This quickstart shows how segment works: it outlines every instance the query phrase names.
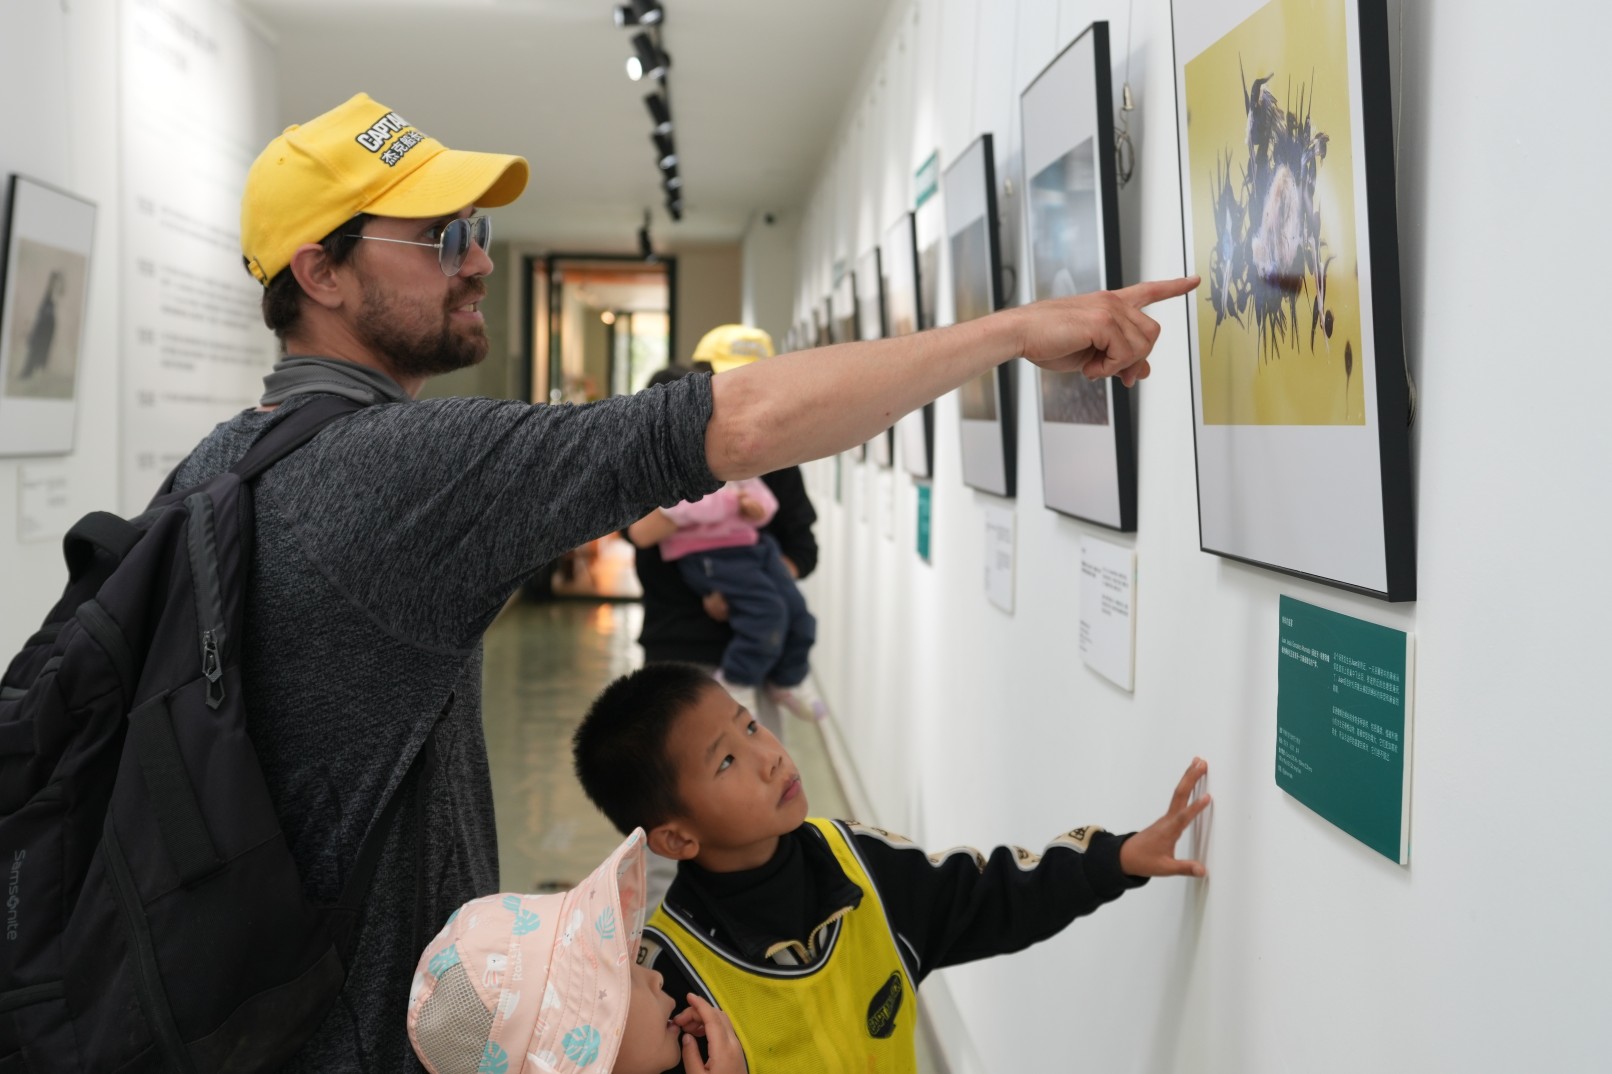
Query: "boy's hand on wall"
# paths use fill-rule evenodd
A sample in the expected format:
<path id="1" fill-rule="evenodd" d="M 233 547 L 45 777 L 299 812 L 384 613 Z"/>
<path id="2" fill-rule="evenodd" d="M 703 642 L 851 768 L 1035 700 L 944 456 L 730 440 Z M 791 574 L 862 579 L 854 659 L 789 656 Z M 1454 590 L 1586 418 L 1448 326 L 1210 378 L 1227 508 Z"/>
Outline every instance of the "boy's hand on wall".
<path id="1" fill-rule="evenodd" d="M 691 992 L 688 996 L 689 1006 L 672 1020 L 685 1032 L 681 1038 L 684 1068 L 687 1074 L 745 1074 L 747 1067 L 741 1046 L 727 1014 Z M 702 1061 L 695 1036 L 705 1038 L 709 1058 Z"/>
<path id="2" fill-rule="evenodd" d="M 1208 807 L 1212 798 L 1206 793 L 1194 801 L 1191 796 L 1195 786 L 1207 773 L 1207 762 L 1200 758 L 1192 762 L 1175 789 L 1168 812 L 1152 825 L 1128 838 L 1120 849 L 1120 866 L 1126 874 L 1138 877 L 1181 876 L 1205 877 L 1207 873 L 1201 862 L 1175 858 L 1176 845 L 1190 823 Z"/>

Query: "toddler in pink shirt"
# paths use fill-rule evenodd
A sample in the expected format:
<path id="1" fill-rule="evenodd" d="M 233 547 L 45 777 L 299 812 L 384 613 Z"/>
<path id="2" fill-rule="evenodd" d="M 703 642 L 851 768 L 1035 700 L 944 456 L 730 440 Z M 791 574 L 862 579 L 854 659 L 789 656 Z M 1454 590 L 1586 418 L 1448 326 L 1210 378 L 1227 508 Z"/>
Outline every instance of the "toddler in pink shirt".
<path id="1" fill-rule="evenodd" d="M 776 541 L 760 531 L 778 510 L 777 498 L 761 479 L 730 481 L 723 488 L 697 501 L 687 501 L 662 510 L 679 528 L 659 543 L 663 559 L 676 563 L 685 583 L 702 596 L 719 591 L 727 602 L 732 636 L 717 674 L 738 700 L 754 710 L 753 698 L 746 693 L 767 684 L 778 702 L 805 719 L 821 719 L 825 706 L 806 685 L 810 651 L 815 639 L 815 621 L 781 556 Z"/>

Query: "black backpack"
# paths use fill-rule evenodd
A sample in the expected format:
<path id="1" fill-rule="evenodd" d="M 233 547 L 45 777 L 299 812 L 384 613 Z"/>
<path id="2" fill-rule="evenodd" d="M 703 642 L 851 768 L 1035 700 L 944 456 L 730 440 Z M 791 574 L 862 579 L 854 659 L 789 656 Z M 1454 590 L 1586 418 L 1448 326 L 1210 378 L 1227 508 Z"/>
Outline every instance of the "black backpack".
<path id="1" fill-rule="evenodd" d="M 429 741 L 372 823 L 338 904 L 315 907 L 305 896 L 247 733 L 240 670 L 243 612 L 253 541 L 254 478 L 360 403 L 325 394 L 273 421 L 237 466 L 189 490 L 160 493 L 146 513 L 129 522 L 104 512 L 85 516 L 64 539 L 69 578 L 64 596 L 0 679 L 0 880 L 4 887 L 4 930 L 0 934 L 0 1074 L 135 1071 L 249 1072 L 280 1066 L 319 1027 L 344 983 L 362 906 L 391 820 L 430 755 Z"/>

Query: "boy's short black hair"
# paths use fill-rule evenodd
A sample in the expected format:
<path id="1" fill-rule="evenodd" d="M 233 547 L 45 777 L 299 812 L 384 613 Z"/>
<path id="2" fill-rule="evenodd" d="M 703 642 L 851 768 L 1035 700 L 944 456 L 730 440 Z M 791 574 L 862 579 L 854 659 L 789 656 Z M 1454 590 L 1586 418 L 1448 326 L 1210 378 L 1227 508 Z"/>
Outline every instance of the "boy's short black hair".
<path id="1" fill-rule="evenodd" d="M 717 685 L 707 672 L 692 664 L 665 662 L 650 664 L 609 684 L 593 703 L 573 737 L 573 757 L 576 774 L 589 798 L 623 835 L 640 826 L 647 831 L 679 814 L 682 808 L 677 792 L 677 772 L 666 748 L 668 734 L 676 718 L 699 701 L 703 694 Z"/>

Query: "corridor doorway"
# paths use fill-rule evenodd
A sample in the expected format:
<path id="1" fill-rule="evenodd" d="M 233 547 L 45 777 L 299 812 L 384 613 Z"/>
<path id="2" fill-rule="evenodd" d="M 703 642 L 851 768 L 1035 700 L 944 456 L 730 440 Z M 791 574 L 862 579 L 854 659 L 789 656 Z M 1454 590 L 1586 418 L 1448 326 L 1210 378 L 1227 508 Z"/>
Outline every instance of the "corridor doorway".
<path id="1" fill-rule="evenodd" d="M 583 402 L 640 391 L 654 372 L 669 363 L 672 352 L 676 283 L 676 257 L 644 258 L 626 255 L 553 254 L 526 257 L 524 309 L 527 397 L 530 402 Z"/>

